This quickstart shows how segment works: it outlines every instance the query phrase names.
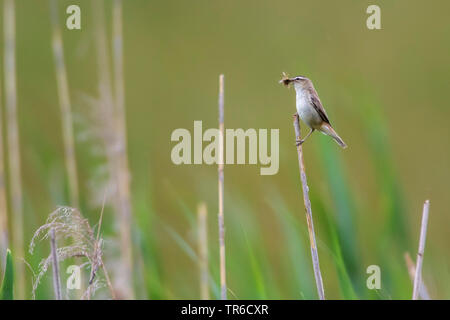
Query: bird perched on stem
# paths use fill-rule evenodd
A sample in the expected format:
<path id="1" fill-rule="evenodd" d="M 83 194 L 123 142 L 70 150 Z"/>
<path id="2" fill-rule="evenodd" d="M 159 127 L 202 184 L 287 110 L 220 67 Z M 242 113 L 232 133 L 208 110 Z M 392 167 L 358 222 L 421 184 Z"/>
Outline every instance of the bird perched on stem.
<path id="1" fill-rule="evenodd" d="M 283 77 L 280 83 L 282 83 L 286 86 L 288 86 L 292 83 L 296 91 L 296 108 L 299 116 L 312 130 L 306 135 L 304 139 L 296 140 L 297 146 L 305 142 L 305 141 L 316 129 L 326 135 L 330 136 L 343 148 L 347 148 L 347 146 L 332 127 L 325 110 L 315 89 L 311 80 L 303 76 L 299 76 L 290 78 L 283 72 Z"/>

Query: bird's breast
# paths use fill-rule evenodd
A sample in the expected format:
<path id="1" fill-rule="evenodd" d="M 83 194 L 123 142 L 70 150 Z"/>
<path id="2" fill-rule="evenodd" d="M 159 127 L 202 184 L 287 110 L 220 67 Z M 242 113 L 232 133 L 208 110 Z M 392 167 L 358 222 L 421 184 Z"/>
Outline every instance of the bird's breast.
<path id="1" fill-rule="evenodd" d="M 314 128 L 320 127 L 322 120 L 320 116 L 312 105 L 309 98 L 305 93 L 301 92 L 297 92 L 296 102 L 296 106 L 299 116 L 309 127 Z"/>

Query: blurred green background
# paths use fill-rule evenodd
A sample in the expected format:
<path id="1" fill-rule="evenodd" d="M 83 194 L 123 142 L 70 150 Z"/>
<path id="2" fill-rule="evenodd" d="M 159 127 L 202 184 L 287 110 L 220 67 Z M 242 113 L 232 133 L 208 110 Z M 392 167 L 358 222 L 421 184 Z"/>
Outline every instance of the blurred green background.
<path id="1" fill-rule="evenodd" d="M 193 120 L 202 120 L 204 129 L 218 127 L 217 95 L 219 74 L 225 74 L 225 128 L 280 128 L 280 170 L 276 176 L 261 176 L 257 165 L 225 165 L 225 207 L 227 274 L 229 298 L 316 299 L 291 116 L 295 111 L 295 92 L 278 84 L 282 71 L 308 76 L 314 83 L 334 127 L 350 147 L 342 151 L 330 138 L 315 133 L 305 145 L 304 150 L 326 297 L 332 299 L 411 299 L 412 287 L 403 256 L 407 250 L 415 260 L 418 243 L 422 206 L 425 199 L 430 199 L 431 207 L 423 274 L 432 298 L 450 299 L 448 187 L 450 158 L 449 127 L 450 26 L 448 22 L 449 1 L 380 1 L 382 30 L 368 30 L 366 8 L 375 1 L 348 0 L 336 1 L 157 1 L 133 0 L 124 2 L 125 87 L 129 162 L 132 178 L 133 217 L 136 294 L 137 298 L 199 298 L 195 219 L 197 203 L 207 202 L 212 296 L 218 298 L 217 167 L 204 165 L 173 165 L 170 158 L 172 131 L 177 128 L 193 129 Z M 61 125 L 51 44 L 50 14 L 47 1 L 16 1 L 18 102 L 25 214 L 25 243 L 57 205 L 69 205 L 65 174 Z M 75 120 L 76 148 L 82 203 L 80 209 L 93 225 L 97 222 L 103 190 L 98 187 L 102 175 L 96 140 L 90 138 L 87 127 L 96 125 L 87 97 L 98 98 L 93 27 L 94 15 L 89 1 L 61 0 L 59 9 L 63 19 L 67 5 L 80 4 L 82 15 L 82 30 L 63 30 L 64 47 Z M 117 233 L 114 218 L 107 210 L 104 219 L 105 252 L 114 246 Z M 381 267 L 382 287 L 379 291 L 368 290 L 366 269 L 370 264 Z M 38 298 L 52 298 L 51 285 L 43 285 L 38 292 Z M 107 29 L 111 37 L 111 2 L 106 0 Z M 41 257 L 26 257 L 35 268 Z M 44 245 L 42 255 L 49 253 Z M 0 53 L 3 57 L 3 37 Z"/>

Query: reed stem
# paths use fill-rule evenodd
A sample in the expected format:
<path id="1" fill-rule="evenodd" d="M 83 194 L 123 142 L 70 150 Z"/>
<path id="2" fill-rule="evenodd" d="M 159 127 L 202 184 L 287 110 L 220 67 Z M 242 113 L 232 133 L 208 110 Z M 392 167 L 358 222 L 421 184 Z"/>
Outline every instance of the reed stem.
<path id="1" fill-rule="evenodd" d="M 422 280 L 422 272 L 423 258 L 425 246 L 427 229 L 428 220 L 429 212 L 429 207 L 430 203 L 427 199 L 424 204 L 423 209 L 421 228 L 417 258 L 416 263 L 416 267 L 414 280 L 413 293 L 412 299 L 417 300 L 419 295 L 420 287 Z"/>
<path id="2" fill-rule="evenodd" d="M 410 256 L 408 252 L 405 252 L 404 257 L 408 271 L 409 274 L 412 282 L 414 284 L 415 275 L 416 269 L 415 265 Z M 421 286 L 419 290 L 419 295 L 421 299 L 426 300 L 431 300 L 428 290 L 423 280 L 421 282 Z"/>
<path id="3" fill-rule="evenodd" d="M 6 264 L 4 260 L 6 256 L 7 250 L 9 247 L 8 222 L 7 200 L 5 180 L 6 179 L 5 174 L 4 154 L 3 135 L 3 121 L 1 103 L 2 99 L 1 92 L 1 80 L 0 82 L 0 262 L 2 266 Z"/>
<path id="4" fill-rule="evenodd" d="M 95 29 L 97 53 L 97 59 L 99 74 L 99 83 L 100 103 L 105 119 L 105 140 L 111 177 L 114 182 L 115 191 L 116 195 L 113 200 L 114 209 L 117 214 L 120 228 L 121 275 L 121 281 L 115 281 L 120 284 L 122 294 L 125 299 L 134 299 L 132 272 L 133 272 L 133 266 L 131 232 L 131 206 L 130 202 L 128 164 L 124 157 L 126 157 L 126 149 L 124 136 L 125 128 L 124 112 L 118 112 L 112 93 L 111 76 L 109 65 L 109 57 L 105 27 L 104 6 L 103 0 L 92 1 L 94 11 L 96 16 L 95 21 Z M 119 85 L 118 102 L 123 110 L 124 97 L 123 92 L 122 50 L 120 45 L 119 54 L 115 49 L 114 58 L 114 71 L 118 79 Z M 114 6 L 113 22 L 114 28 L 114 38 L 122 39 L 121 2 L 115 1 Z M 120 44 L 123 41 L 113 41 Z"/>
<path id="5" fill-rule="evenodd" d="M 79 201 L 78 178 L 75 152 L 73 128 L 72 111 L 70 99 L 66 68 L 64 58 L 64 53 L 59 21 L 58 8 L 57 0 L 51 0 L 50 4 L 51 10 L 52 38 L 52 45 L 56 75 L 58 93 L 61 115 L 61 119 L 63 134 L 63 139 L 65 155 L 65 162 L 69 185 L 70 206 L 78 208 L 79 206 Z"/>
<path id="6" fill-rule="evenodd" d="M 225 235 L 224 212 L 224 76 L 222 73 L 219 77 L 219 99 L 218 103 L 219 107 L 219 129 L 220 133 L 219 148 L 218 180 L 219 206 L 218 222 L 219 224 L 219 235 L 220 257 L 220 274 L 221 296 L 222 301 L 227 299 L 226 273 L 225 248 Z"/>
<path id="7" fill-rule="evenodd" d="M 4 42 L 5 40 L 4 53 L 5 86 L 6 90 L 5 94 L 7 125 L 7 136 L 9 163 L 9 173 L 11 201 L 11 208 L 13 217 L 12 222 L 12 230 L 13 244 L 16 257 L 24 257 L 24 239 L 22 191 L 20 149 L 19 132 L 17 114 L 16 54 L 15 27 L 15 0 L 4 0 Z M 25 280 L 24 265 L 22 263 L 15 265 L 18 298 L 23 299 L 25 295 Z"/>
<path id="8" fill-rule="evenodd" d="M 131 247 L 131 215 L 132 208 L 130 194 L 130 177 L 127 152 L 126 115 L 125 108 L 124 72 L 123 55 L 123 37 L 122 14 L 122 0 L 114 0 L 113 7 L 113 59 L 115 87 L 115 107 L 117 135 L 118 155 L 118 192 L 121 214 L 121 232 L 123 240 L 124 254 L 126 261 L 126 267 L 132 270 L 133 266 L 133 259 Z M 131 275 L 128 277 L 131 279 Z"/>
<path id="9" fill-rule="evenodd" d="M 300 173 L 300 177 L 302 185 L 304 205 L 305 205 L 306 217 L 310 241 L 310 245 L 314 272 L 318 294 L 320 300 L 325 300 L 324 290 L 322 277 L 320 269 L 318 252 L 317 247 L 312 214 L 311 203 L 309 197 L 309 187 L 308 187 L 303 156 L 302 146 L 301 144 L 297 146 L 298 157 Z M 301 134 L 298 114 L 294 114 L 294 125 L 295 135 L 297 140 L 301 140 Z"/>
<path id="10" fill-rule="evenodd" d="M 53 284 L 55 296 L 56 301 L 57 300 L 62 300 L 61 291 L 61 286 L 59 272 L 59 264 L 57 252 L 56 237 L 54 228 L 52 228 L 50 232 L 51 251 L 53 271 Z"/>

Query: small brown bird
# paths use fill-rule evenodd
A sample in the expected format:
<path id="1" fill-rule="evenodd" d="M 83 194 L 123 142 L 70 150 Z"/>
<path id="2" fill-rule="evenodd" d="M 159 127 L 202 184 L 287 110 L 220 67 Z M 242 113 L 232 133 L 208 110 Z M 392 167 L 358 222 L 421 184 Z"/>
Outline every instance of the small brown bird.
<path id="1" fill-rule="evenodd" d="M 283 77 L 280 82 L 287 86 L 293 83 L 296 93 L 296 106 L 298 115 L 312 130 L 301 140 L 297 140 L 297 145 L 302 144 L 316 129 L 326 135 L 330 136 L 343 148 L 347 148 L 347 146 L 332 127 L 329 120 L 311 80 L 303 76 L 299 76 L 290 78 L 283 72 Z"/>

